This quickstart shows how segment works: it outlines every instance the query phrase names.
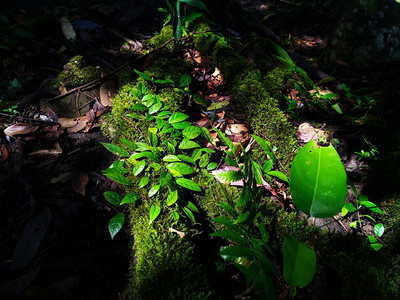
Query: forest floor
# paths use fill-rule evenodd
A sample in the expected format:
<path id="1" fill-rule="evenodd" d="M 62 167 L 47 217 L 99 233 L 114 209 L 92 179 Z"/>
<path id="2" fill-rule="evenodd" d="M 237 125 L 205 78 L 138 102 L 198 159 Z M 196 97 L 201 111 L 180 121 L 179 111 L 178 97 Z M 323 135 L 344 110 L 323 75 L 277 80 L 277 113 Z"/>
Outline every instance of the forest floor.
<path id="1" fill-rule="evenodd" d="M 3 6 L 2 22 L 9 27 L 34 23 L 41 28 L 40 36 L 31 37 L 24 32 L 14 33 L 16 51 L 3 57 L 1 93 L 6 95 L 15 107 L 0 114 L 0 119 L 3 129 L 22 123 L 6 132 L 8 137 L 2 132 L 1 140 L 0 249 L 0 297 L 5 296 L 11 299 L 126 299 L 125 289 L 129 272 L 128 268 L 131 257 L 129 234 L 119 234 L 112 241 L 106 228 L 114 209 L 104 201 L 103 192 L 109 190 L 119 190 L 119 186 L 102 175 L 101 171 L 108 167 L 116 158 L 99 143 L 107 141 L 100 132 L 98 116 L 108 109 L 98 109 L 98 103 L 105 105 L 100 98 L 100 84 L 90 90 L 72 94 L 72 107 L 67 115 L 56 105 L 40 106 L 38 100 L 44 98 L 57 100 L 60 90 L 48 91 L 42 83 L 56 77 L 68 60 L 75 55 L 82 55 L 89 65 L 101 66 L 102 73 L 107 74 L 133 59 L 141 50 L 141 42 L 162 28 L 163 15 L 156 10 L 166 3 L 160 0 L 146 1 L 120 1 L 90 5 L 91 1 L 67 1 L 61 5 L 50 4 L 46 1 L 13 1 Z M 302 22 L 288 25 L 277 33 L 282 39 L 293 37 L 293 50 L 303 57 L 316 58 L 321 54 L 326 34 L 322 14 L 312 20 L 312 16 L 305 16 Z M 349 142 L 341 154 L 347 168 L 351 168 L 360 189 L 369 161 L 360 161 L 355 153 L 364 142 L 360 133 L 349 134 L 349 128 L 343 128 L 332 115 L 322 115 L 311 123 L 317 128 L 314 124 L 329 123 L 328 127 L 317 127 L 339 134 L 345 134 Z M 66 15 L 73 23 L 78 36 L 76 43 L 70 43 L 64 38 L 58 19 Z M 355 85 L 362 88 L 368 78 L 364 71 L 350 70 L 341 74 Z M 244 4 L 250 11 L 260 9 L 260 1 L 248 1 Z M 286 91 L 288 96 L 301 103 L 299 90 L 294 89 Z M 76 120 L 73 126 L 67 125 L 60 127 L 58 121 L 61 117 L 66 122 Z M 308 138 L 307 133 L 298 132 L 299 141 L 304 143 Z M 295 127 L 303 123 L 288 114 Z M 77 105 L 81 93 L 85 96 L 82 104 Z M 343 224 L 338 224 L 338 230 L 346 231 Z M 307 35 L 297 33 L 307 31 Z"/>

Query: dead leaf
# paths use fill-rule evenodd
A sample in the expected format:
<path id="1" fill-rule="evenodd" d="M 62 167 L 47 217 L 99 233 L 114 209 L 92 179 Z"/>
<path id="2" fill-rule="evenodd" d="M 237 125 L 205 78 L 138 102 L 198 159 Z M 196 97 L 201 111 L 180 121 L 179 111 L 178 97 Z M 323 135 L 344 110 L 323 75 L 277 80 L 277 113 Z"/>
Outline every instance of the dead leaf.
<path id="1" fill-rule="evenodd" d="M 240 134 L 244 135 L 244 134 L 248 133 L 249 129 L 247 125 L 245 124 L 229 124 L 226 129 L 225 133 L 228 135 Z"/>
<path id="2" fill-rule="evenodd" d="M 58 142 L 54 144 L 54 148 L 48 149 L 41 149 L 30 153 L 27 155 L 34 156 L 39 156 L 52 157 L 56 157 L 62 154 L 62 150 L 60 147 L 59 143 Z"/>
<path id="3" fill-rule="evenodd" d="M 4 130 L 4 133 L 9 136 L 13 136 L 23 134 L 28 134 L 36 131 L 39 127 L 39 125 L 36 125 L 32 123 L 18 123 L 9 127 Z"/>
<path id="4" fill-rule="evenodd" d="M 19 239 L 13 254 L 11 265 L 11 270 L 16 270 L 20 269 L 26 265 L 32 260 L 36 253 L 44 237 L 52 218 L 52 214 L 50 209 L 46 205 L 41 212 L 31 218 L 26 225 Z"/>
<path id="5" fill-rule="evenodd" d="M 72 181 L 71 180 L 73 190 L 77 193 L 83 195 L 81 196 L 85 196 L 85 188 L 88 182 L 89 182 L 89 178 L 87 174 L 83 172 L 76 172 L 72 178 L 71 177 Z"/>
<path id="6" fill-rule="evenodd" d="M 69 20 L 65 17 L 61 17 L 60 20 L 61 28 L 65 38 L 70 41 L 72 41 L 76 40 L 76 34 L 72 25 Z"/>
<path id="7" fill-rule="evenodd" d="M 75 118 L 76 122 L 76 125 L 73 127 L 67 128 L 67 132 L 70 133 L 75 133 L 80 131 L 86 128 L 88 120 L 86 116 L 82 116 L 82 117 Z"/>
<path id="8" fill-rule="evenodd" d="M 100 87 L 100 102 L 104 107 L 108 106 L 112 106 L 112 102 L 117 92 L 115 83 L 111 80 L 106 80 Z"/>
<path id="9" fill-rule="evenodd" d="M 304 123 L 300 124 L 297 131 L 298 135 L 297 136 L 300 142 L 307 143 L 312 140 L 313 140 L 317 142 L 321 139 L 325 139 L 326 141 L 329 137 L 329 134 L 321 129 L 317 129 L 312 126 L 308 123 Z"/>
<path id="10" fill-rule="evenodd" d="M 0 163 L 4 162 L 6 159 L 7 161 L 7 159 L 9 155 L 9 151 L 7 146 L 3 144 L 1 144 L 0 147 Z"/>
<path id="11" fill-rule="evenodd" d="M 185 233 L 172 228 L 173 227 L 169 228 L 169 231 L 173 233 L 177 233 L 181 238 L 185 237 Z"/>
<path id="12" fill-rule="evenodd" d="M 61 127 L 67 128 L 74 127 L 78 123 L 75 118 L 60 118 L 58 119 L 58 123 L 59 123 Z"/>
<path id="13" fill-rule="evenodd" d="M 49 181 L 54 184 L 59 182 L 63 183 L 69 181 L 73 176 L 74 172 L 70 171 L 59 174 L 57 177 L 54 177 Z"/>

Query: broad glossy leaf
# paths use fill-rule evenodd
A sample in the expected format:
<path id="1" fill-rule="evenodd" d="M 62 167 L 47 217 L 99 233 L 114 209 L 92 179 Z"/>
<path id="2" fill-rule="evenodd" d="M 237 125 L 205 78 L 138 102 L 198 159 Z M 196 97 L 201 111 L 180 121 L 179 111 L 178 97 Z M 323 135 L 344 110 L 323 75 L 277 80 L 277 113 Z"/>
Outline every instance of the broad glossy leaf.
<path id="1" fill-rule="evenodd" d="M 129 156 L 129 152 L 125 150 L 122 146 L 116 145 L 110 143 L 106 143 L 102 142 L 101 143 L 106 149 L 114 154 L 115 154 L 121 157 L 125 157 Z"/>
<path id="2" fill-rule="evenodd" d="M 211 171 L 212 170 L 216 169 L 218 166 L 218 164 L 214 162 L 210 163 L 207 165 L 207 170 Z"/>
<path id="3" fill-rule="evenodd" d="M 169 117 L 168 122 L 172 124 L 174 123 L 178 123 L 183 121 L 187 119 L 188 117 L 189 119 L 189 116 L 183 113 L 177 112 L 175 113 L 174 113 Z"/>
<path id="4" fill-rule="evenodd" d="M 129 179 L 122 175 L 116 172 L 105 172 L 104 175 L 108 177 L 114 181 L 123 185 L 127 185 L 128 186 L 132 185 L 131 181 Z"/>
<path id="5" fill-rule="evenodd" d="M 375 236 L 381 237 L 384 233 L 384 225 L 381 223 L 377 223 L 374 227 L 374 233 L 377 235 Z"/>
<path id="6" fill-rule="evenodd" d="M 190 122 L 180 122 L 178 123 L 173 123 L 172 126 L 174 128 L 180 130 L 184 129 L 192 125 L 191 124 Z"/>
<path id="7" fill-rule="evenodd" d="M 383 214 L 382 210 L 378 207 L 377 206 L 377 205 L 372 202 L 368 200 L 368 197 L 364 195 L 360 195 L 359 198 L 360 205 L 362 205 L 368 208 L 372 211 L 381 214 Z"/>
<path id="8" fill-rule="evenodd" d="M 148 176 L 145 176 L 147 177 L 143 177 L 140 181 L 139 184 L 139 188 L 142 188 L 148 184 L 150 180 Z"/>
<path id="9" fill-rule="evenodd" d="M 199 136 L 202 132 L 201 128 L 200 128 L 196 126 L 188 126 L 190 127 L 186 127 L 182 132 L 183 136 L 188 139 L 193 139 Z"/>
<path id="10" fill-rule="evenodd" d="M 199 144 L 193 141 L 189 140 L 185 140 L 181 142 L 178 147 L 180 148 L 178 149 L 188 149 L 199 148 L 200 146 Z"/>
<path id="11" fill-rule="evenodd" d="M 185 178 L 177 178 L 176 181 L 177 184 L 185 188 L 195 191 L 201 192 L 201 189 L 199 185 L 193 181 Z"/>
<path id="12" fill-rule="evenodd" d="M 149 108 L 149 114 L 153 114 L 157 112 L 162 108 L 163 104 L 160 102 L 158 102 L 154 104 Z"/>
<path id="13" fill-rule="evenodd" d="M 168 196 L 166 201 L 166 205 L 169 206 L 173 205 L 178 199 L 178 192 L 179 191 L 175 190 L 171 192 L 170 192 Z"/>
<path id="14" fill-rule="evenodd" d="M 154 148 L 150 146 L 145 143 L 141 142 L 138 142 L 136 143 L 137 149 L 135 150 L 140 152 L 143 151 L 152 151 L 153 149 Z"/>
<path id="15" fill-rule="evenodd" d="M 333 146 L 319 148 L 312 139 L 310 142 L 300 149 L 293 162 L 290 174 L 290 189 L 293 201 L 298 209 L 311 216 L 321 218 L 327 218 L 335 215 L 340 212 L 343 206 L 348 192 L 347 185 L 347 176 L 340 158 Z"/>
<path id="16" fill-rule="evenodd" d="M 122 213 L 120 213 L 116 215 L 109 221 L 108 228 L 111 237 L 112 240 L 116 234 L 120 231 L 124 223 L 125 217 L 126 216 Z"/>
<path id="17" fill-rule="evenodd" d="M 129 192 L 131 193 L 126 194 L 122 200 L 120 204 L 121 205 L 128 203 L 133 203 L 138 200 L 140 199 L 140 195 L 138 193 L 134 192 Z"/>
<path id="18" fill-rule="evenodd" d="M 106 200 L 113 205 L 117 206 L 118 205 L 121 203 L 122 197 L 120 194 L 112 191 L 105 191 L 103 195 Z"/>
<path id="19" fill-rule="evenodd" d="M 229 183 L 238 181 L 244 178 L 243 175 L 242 171 L 238 171 L 232 170 L 233 171 L 217 172 L 213 173 L 215 177 L 221 181 L 223 183 Z"/>
<path id="20" fill-rule="evenodd" d="M 183 74 L 180 79 L 180 82 L 179 83 L 181 87 L 188 87 L 192 80 L 192 77 L 191 76 L 187 74 Z"/>
<path id="21" fill-rule="evenodd" d="M 133 175 L 136 176 L 140 174 L 144 169 L 146 164 L 145 160 L 142 160 L 140 161 L 134 165 L 134 167 L 132 171 Z"/>
<path id="22" fill-rule="evenodd" d="M 171 163 L 166 166 L 168 170 L 173 171 L 175 171 L 183 175 L 187 175 L 195 173 L 194 172 L 193 168 L 186 164 L 185 163 L 175 162 L 176 163 Z"/>
<path id="23" fill-rule="evenodd" d="M 203 168 L 207 166 L 209 162 L 210 155 L 207 153 L 205 153 L 205 155 L 204 153 L 200 159 L 199 163 L 199 167 Z"/>
<path id="24" fill-rule="evenodd" d="M 316 269 L 316 254 L 314 250 L 304 243 L 300 243 L 297 239 L 289 238 L 285 238 L 283 247 L 284 261 L 283 272 L 284 270 L 284 277 L 287 283 L 291 286 L 297 286 L 302 288 L 309 284 L 312 280 L 314 276 Z"/>
<path id="25" fill-rule="evenodd" d="M 159 215 L 161 211 L 161 207 L 160 206 L 156 204 L 152 204 L 152 206 L 151 206 L 149 211 L 150 219 L 149 224 L 151 224 Z"/>
<path id="26" fill-rule="evenodd" d="M 166 155 L 163 159 L 163 161 L 170 162 L 174 162 L 181 161 L 181 160 L 178 156 L 174 155 Z"/>
<path id="27" fill-rule="evenodd" d="M 132 141 L 125 139 L 121 139 L 121 142 L 130 149 L 133 150 L 135 149 L 135 143 Z"/>
<path id="28" fill-rule="evenodd" d="M 149 108 L 154 104 L 155 100 L 155 96 L 153 95 L 148 94 L 144 96 L 143 95 L 142 102 L 145 106 Z"/>
<path id="29" fill-rule="evenodd" d="M 179 154 L 178 157 L 179 158 L 183 161 L 190 163 L 194 165 L 196 164 L 194 160 L 188 156 L 181 154 Z"/>
<path id="30" fill-rule="evenodd" d="M 152 186 L 148 193 L 148 196 L 151 197 L 155 195 L 160 189 L 161 185 L 159 183 L 158 185 L 154 185 L 153 188 Z"/>
<path id="31" fill-rule="evenodd" d="M 132 109 L 141 111 L 145 111 L 148 110 L 148 107 L 141 103 L 137 103 L 133 105 L 132 108 Z"/>

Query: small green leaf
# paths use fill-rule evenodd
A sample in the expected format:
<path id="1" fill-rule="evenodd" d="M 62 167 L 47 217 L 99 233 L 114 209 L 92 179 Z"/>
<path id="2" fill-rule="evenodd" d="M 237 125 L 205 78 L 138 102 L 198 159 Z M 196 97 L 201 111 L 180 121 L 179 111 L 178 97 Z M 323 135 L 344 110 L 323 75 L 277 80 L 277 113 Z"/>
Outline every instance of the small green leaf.
<path id="1" fill-rule="evenodd" d="M 125 157 L 129 156 L 129 152 L 125 150 L 122 146 L 116 145 L 110 143 L 106 143 L 102 142 L 101 143 L 106 149 L 114 154 L 115 154 L 121 157 Z"/>
<path id="2" fill-rule="evenodd" d="M 124 176 L 120 174 L 113 172 L 105 172 L 104 175 L 116 182 L 121 184 L 124 185 L 131 186 L 132 184 L 130 180 Z"/>
<path id="3" fill-rule="evenodd" d="M 150 146 L 145 143 L 141 142 L 137 142 L 136 145 L 137 146 L 136 151 L 140 151 L 138 152 L 145 151 L 152 151 L 153 149 L 154 148 Z"/>
<path id="4" fill-rule="evenodd" d="M 189 119 L 189 116 L 183 113 L 177 112 L 175 113 L 174 113 L 169 117 L 168 122 L 172 124 L 181 122 L 187 119 L 188 117 Z"/>
<path id="5" fill-rule="evenodd" d="M 343 113 L 338 103 L 336 103 L 332 105 L 331 108 L 335 110 L 338 114 L 343 114 Z"/>
<path id="6" fill-rule="evenodd" d="M 106 200 L 113 205 L 117 206 L 118 205 L 121 203 L 122 196 L 119 194 L 115 192 L 111 191 L 107 191 L 103 194 Z"/>
<path id="7" fill-rule="evenodd" d="M 192 77 L 191 76 L 187 74 L 183 74 L 180 79 L 179 85 L 182 87 L 188 87 L 192 80 Z"/>
<path id="8" fill-rule="evenodd" d="M 201 189 L 199 185 L 193 181 L 189 179 L 183 178 L 177 178 L 176 181 L 177 184 L 185 188 L 195 191 L 201 192 Z"/>
<path id="9" fill-rule="evenodd" d="M 145 160 L 141 160 L 143 161 L 140 161 L 134 165 L 134 167 L 132 171 L 133 175 L 136 176 L 140 174 L 144 169 L 146 164 Z"/>
<path id="10" fill-rule="evenodd" d="M 264 173 L 268 173 L 271 169 L 273 164 L 272 160 L 267 160 L 264 164 L 262 169 Z"/>
<path id="11" fill-rule="evenodd" d="M 148 158 L 149 159 L 154 162 L 159 162 L 160 160 L 158 156 L 154 153 L 153 152 L 145 151 L 146 152 L 141 152 L 141 156 L 142 154 L 143 156 Z"/>
<path id="12" fill-rule="evenodd" d="M 148 176 L 142 178 L 141 179 L 138 186 L 140 187 L 138 188 L 142 188 L 148 184 L 150 180 Z"/>
<path id="13" fill-rule="evenodd" d="M 111 237 L 112 240 L 116 234 L 120 231 L 123 225 L 125 220 L 125 215 L 122 213 L 120 213 L 116 215 L 109 221 L 108 228 Z"/>
<path id="14" fill-rule="evenodd" d="M 152 186 L 148 193 L 148 196 L 151 197 L 155 195 L 160 189 L 161 185 L 159 183 L 158 185 L 154 185 L 153 188 Z"/>
<path id="15" fill-rule="evenodd" d="M 377 243 L 373 243 L 369 245 L 376 251 L 378 251 L 384 246 L 381 244 Z"/>
<path id="16" fill-rule="evenodd" d="M 149 169 L 152 168 L 153 168 L 155 172 L 159 171 L 162 167 L 162 165 L 158 163 L 152 163 L 149 165 Z"/>
<path id="17" fill-rule="evenodd" d="M 212 170 L 216 169 L 218 166 L 218 164 L 214 162 L 210 163 L 207 165 L 207 170 L 211 171 Z"/>
<path id="18" fill-rule="evenodd" d="M 121 205 L 128 203 L 133 203 L 138 200 L 140 199 L 140 195 L 138 193 L 134 192 L 129 192 L 131 193 L 126 194 L 122 200 L 120 204 Z"/>
<path id="19" fill-rule="evenodd" d="M 220 109 L 229 105 L 230 103 L 230 101 L 228 100 L 224 100 L 224 101 L 213 103 L 209 106 L 207 107 L 207 111 L 212 111 Z"/>
<path id="20" fill-rule="evenodd" d="M 202 150 L 200 149 L 195 149 L 192 154 L 192 159 L 195 161 L 201 158 L 202 152 Z"/>
<path id="21" fill-rule="evenodd" d="M 231 171 L 227 171 L 216 173 L 214 176 L 218 179 L 223 183 L 229 183 L 238 181 L 244 178 L 243 175 L 242 171 L 238 171 L 232 170 Z"/>
<path id="22" fill-rule="evenodd" d="M 154 81 L 155 83 L 160 84 L 168 84 L 166 83 L 174 84 L 174 81 L 171 79 L 163 79 L 165 80 L 161 79 L 158 79 Z"/>
<path id="23" fill-rule="evenodd" d="M 202 105 L 203 106 L 207 106 L 207 105 L 204 100 L 204 97 L 198 94 L 194 94 L 193 96 L 193 100 L 198 104 Z"/>
<path id="24" fill-rule="evenodd" d="M 160 206 L 156 204 L 152 204 L 149 211 L 150 218 L 149 223 L 150 224 L 158 217 L 161 211 L 161 207 Z"/>
<path id="25" fill-rule="evenodd" d="M 193 223 L 197 222 L 195 220 L 195 218 L 192 212 L 189 208 L 185 207 L 183 207 L 183 210 L 186 215 L 190 218 Z"/>
<path id="26" fill-rule="evenodd" d="M 178 156 L 174 155 L 166 155 L 163 159 L 163 161 L 170 162 L 174 162 L 181 161 L 181 160 Z"/>
<path id="27" fill-rule="evenodd" d="M 191 158 L 188 156 L 181 154 L 179 154 L 178 157 L 180 159 L 183 161 L 190 163 L 194 165 L 196 165 L 195 161 Z"/>
<path id="28" fill-rule="evenodd" d="M 188 204 L 185 206 L 187 207 L 191 210 L 196 212 L 199 213 L 199 210 L 198 209 L 192 202 L 188 201 Z"/>
<path id="29" fill-rule="evenodd" d="M 228 247 L 224 247 L 219 253 L 219 255 L 223 256 L 227 256 L 230 260 L 233 260 L 240 257 L 245 257 L 251 260 L 253 259 L 253 253 L 251 249 L 247 247 L 237 246 L 226 246 Z"/>
<path id="30" fill-rule="evenodd" d="M 179 220 L 180 216 L 178 212 L 176 211 L 172 211 L 172 213 L 171 213 L 174 220 L 174 222 L 180 221 Z"/>
<path id="31" fill-rule="evenodd" d="M 175 163 L 171 163 L 166 166 L 167 169 L 171 171 L 175 171 L 183 175 L 187 175 L 195 173 L 194 172 L 193 168 L 188 165 L 184 163 L 177 162 Z"/>
<path id="32" fill-rule="evenodd" d="M 171 205 L 175 204 L 178 199 L 178 192 L 177 190 L 173 190 L 175 191 L 170 192 L 167 198 L 166 203 L 167 206 L 171 206 Z"/>
<path id="33" fill-rule="evenodd" d="M 189 140 L 185 140 L 181 142 L 178 147 L 180 148 L 178 149 L 188 149 L 199 148 L 200 146 L 199 144 L 193 141 Z"/>
<path id="34" fill-rule="evenodd" d="M 134 70 L 139 76 L 148 81 L 152 82 L 153 80 L 150 76 L 146 74 L 135 69 Z"/>
<path id="35" fill-rule="evenodd" d="M 207 9 L 203 1 L 199 0 L 179 0 L 177 1 L 185 3 L 187 4 L 191 6 L 193 6 L 204 10 L 208 10 Z"/>
<path id="36" fill-rule="evenodd" d="M 205 154 L 204 153 L 200 159 L 199 163 L 199 167 L 203 168 L 207 166 L 209 162 L 210 155 L 206 153 Z"/>
<path id="37" fill-rule="evenodd" d="M 180 130 L 184 129 L 192 125 L 191 124 L 190 122 L 180 122 L 178 123 L 173 123 L 172 126 L 174 128 Z"/>
<path id="38" fill-rule="evenodd" d="M 374 227 L 374 232 L 376 236 L 381 237 L 384 233 L 384 225 L 381 223 L 377 223 Z"/>
<path id="39" fill-rule="evenodd" d="M 283 268 L 284 272 L 284 277 L 287 283 L 291 286 L 297 286 L 302 288 L 309 284 L 312 280 L 315 274 L 316 270 L 316 254 L 314 250 L 310 248 L 306 243 L 300 243 L 297 239 L 291 238 L 285 238 L 283 248 L 284 260 L 284 264 Z"/>
<path id="40" fill-rule="evenodd" d="M 243 222 L 247 220 L 250 215 L 250 212 L 248 211 L 244 212 L 241 212 L 238 216 L 234 223 L 234 224 L 238 224 Z"/>
<path id="41" fill-rule="evenodd" d="M 137 86 L 140 93 L 143 95 L 147 93 L 147 89 L 145 85 L 141 82 L 139 82 Z M 139 96 L 138 98 L 140 98 Z"/>
<path id="42" fill-rule="evenodd" d="M 182 132 L 183 136 L 188 139 L 193 139 L 199 136 L 202 132 L 201 128 L 200 128 L 196 126 L 188 126 L 190 127 L 186 127 Z"/>
<path id="43" fill-rule="evenodd" d="M 279 171 L 269 171 L 267 174 L 271 176 L 274 176 L 286 182 L 289 182 L 287 176 L 283 173 Z"/>
<path id="44" fill-rule="evenodd" d="M 149 138 L 150 142 L 153 147 L 157 147 L 158 143 L 158 139 L 157 135 L 151 132 L 149 132 Z"/>
<path id="45" fill-rule="evenodd" d="M 383 213 L 379 207 L 377 207 L 377 205 L 372 202 L 368 200 L 368 197 L 364 195 L 360 195 L 359 197 L 359 201 L 360 205 L 362 205 L 368 208 L 372 211 L 380 214 L 384 214 Z"/>
<path id="46" fill-rule="evenodd" d="M 144 105 L 149 108 L 154 104 L 155 100 L 155 96 L 153 95 L 148 94 L 144 96 L 143 96 L 142 100 L 141 100 Z"/>
<path id="47" fill-rule="evenodd" d="M 135 143 L 129 140 L 125 139 L 120 139 L 122 143 L 130 149 L 133 150 L 136 148 L 135 145 Z"/>
<path id="48" fill-rule="evenodd" d="M 250 246 L 250 244 L 248 240 L 243 237 L 239 234 L 230 230 L 225 230 L 227 229 L 223 230 L 219 230 L 214 232 L 209 235 L 212 236 L 216 236 L 224 238 L 235 243 L 240 244 L 246 246 Z"/>
<path id="49" fill-rule="evenodd" d="M 153 114 L 157 112 L 162 108 L 163 104 L 160 102 L 153 104 L 149 109 L 149 114 Z"/>
<path id="50" fill-rule="evenodd" d="M 357 223 L 359 222 L 356 221 L 354 221 L 349 224 L 350 227 L 355 229 L 356 227 L 357 229 Z"/>

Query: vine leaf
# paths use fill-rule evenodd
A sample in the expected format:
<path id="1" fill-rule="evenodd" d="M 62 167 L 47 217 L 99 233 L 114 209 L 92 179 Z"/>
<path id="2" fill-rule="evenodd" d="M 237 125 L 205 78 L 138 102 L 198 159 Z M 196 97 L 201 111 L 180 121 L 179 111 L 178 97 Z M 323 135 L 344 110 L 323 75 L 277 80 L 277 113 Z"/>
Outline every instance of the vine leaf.
<path id="1" fill-rule="evenodd" d="M 159 190 L 161 186 L 160 184 L 156 185 L 155 185 L 149 190 L 148 195 L 150 197 L 154 196 Z"/>
<path id="2" fill-rule="evenodd" d="M 156 204 L 152 204 L 152 206 L 150 208 L 149 213 L 150 217 L 149 224 L 151 224 L 159 215 L 161 211 L 161 207 L 160 206 Z"/>
<path id="3" fill-rule="evenodd" d="M 145 167 L 146 162 L 143 160 L 135 164 L 132 172 L 134 176 L 136 176 L 140 174 L 143 170 Z"/>
<path id="4" fill-rule="evenodd" d="M 175 112 L 177 113 L 173 113 L 168 119 L 168 122 L 171 124 L 178 123 L 183 121 L 190 117 L 186 114 L 178 112 Z"/>
<path id="5" fill-rule="evenodd" d="M 129 156 L 129 152 L 122 147 L 123 146 L 115 145 L 110 143 L 106 143 L 102 142 L 101 143 L 106 149 L 114 154 L 115 154 L 121 157 L 125 157 Z"/>
<path id="6" fill-rule="evenodd" d="M 199 127 L 195 126 L 188 126 L 190 127 L 186 127 L 182 132 L 183 136 L 188 139 L 193 139 L 199 136 L 202 132 L 202 131 Z"/>
<path id="7" fill-rule="evenodd" d="M 195 191 L 201 192 L 201 188 L 198 184 L 193 181 L 189 179 L 183 178 L 177 178 L 176 181 L 177 184 L 185 188 Z"/>
<path id="8" fill-rule="evenodd" d="M 123 225 L 125 220 L 125 215 L 122 213 L 120 213 L 116 215 L 109 221 L 108 228 L 111 237 L 112 240 L 116 234 L 120 231 Z"/>
<path id="9" fill-rule="evenodd" d="M 171 192 L 170 192 L 168 196 L 166 201 L 166 205 L 169 206 L 173 205 L 178 199 L 178 192 L 179 191 L 175 190 Z"/>
<path id="10" fill-rule="evenodd" d="M 125 195 L 120 203 L 120 205 L 122 205 L 128 203 L 134 203 L 136 201 L 140 199 L 140 195 L 137 193 L 135 192 L 131 192 Z"/>
<path id="11" fill-rule="evenodd" d="M 111 191 L 107 191 L 103 193 L 104 197 L 107 201 L 113 205 L 117 206 L 118 205 L 121 203 L 122 197 L 121 195 L 115 192 Z"/>

